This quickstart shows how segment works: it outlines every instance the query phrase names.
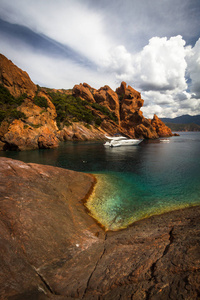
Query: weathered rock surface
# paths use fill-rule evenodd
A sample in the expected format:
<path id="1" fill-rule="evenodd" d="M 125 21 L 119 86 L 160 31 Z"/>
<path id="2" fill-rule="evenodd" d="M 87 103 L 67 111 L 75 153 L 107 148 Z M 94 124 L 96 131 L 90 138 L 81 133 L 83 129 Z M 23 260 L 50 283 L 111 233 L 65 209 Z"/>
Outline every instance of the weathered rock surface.
<path id="1" fill-rule="evenodd" d="M 90 88 L 89 86 L 85 86 L 82 84 L 78 85 L 75 85 L 73 89 L 73 94 L 75 97 L 79 97 L 84 100 L 84 99 L 90 102 L 95 102 L 94 99 L 94 98 L 91 92 L 90 93 Z"/>
<path id="2" fill-rule="evenodd" d="M 157 132 L 158 136 L 162 137 L 171 136 L 173 135 L 170 128 L 165 125 L 164 122 L 162 122 L 155 114 L 151 122 L 151 123 L 156 132 Z"/>
<path id="3" fill-rule="evenodd" d="M 18 97 L 26 93 L 27 97 L 21 105 L 17 107 L 17 110 L 25 114 L 25 119 L 16 119 L 11 122 L 3 121 L 0 127 L 0 138 L 1 142 L 0 147 L 1 150 L 26 150 L 42 148 L 53 148 L 58 146 L 59 141 L 56 135 L 58 129 L 56 123 L 56 110 L 53 104 L 45 93 L 46 92 L 41 91 L 37 92 L 37 87 L 31 80 L 26 72 L 23 71 L 16 66 L 4 56 L 0 54 L 0 83 L 9 90 L 14 97 Z M 42 97 L 46 99 L 48 107 L 44 108 L 38 106 L 34 104 L 34 97 L 37 93 L 37 97 Z"/>
<path id="4" fill-rule="evenodd" d="M 102 87 L 94 93 L 94 98 L 97 103 L 102 105 L 108 108 L 111 112 L 115 113 L 116 116 L 118 120 L 118 123 L 120 123 L 120 106 L 118 96 L 110 87 L 106 85 L 107 86 Z"/>
<path id="5" fill-rule="evenodd" d="M 117 232 L 106 232 L 88 215 L 82 202 L 91 190 L 95 181 L 94 176 L 53 167 L 34 164 L 29 164 L 1 157 L 0 162 L 0 259 L 0 299 L 94 299 L 154 299 L 199 299 L 200 291 L 200 282 L 199 237 L 200 225 L 199 220 L 200 210 L 198 206 L 172 212 L 140 221 L 124 230 Z"/>
<path id="6" fill-rule="evenodd" d="M 114 127 L 111 121 L 104 119 L 100 127 L 104 130 L 109 134 L 112 135 L 119 132 L 128 136 L 132 138 L 139 138 L 154 139 L 165 136 L 171 136 L 173 135 L 170 129 L 156 116 L 152 121 L 145 118 L 141 110 L 140 110 L 143 105 L 144 101 L 141 97 L 141 94 L 130 86 L 127 86 L 125 82 L 122 82 L 120 87 L 116 89 L 115 92 L 107 85 L 97 90 L 91 87 L 85 83 L 79 85 L 75 85 L 73 89 L 73 95 L 79 97 L 86 100 L 90 102 L 95 102 L 107 108 L 117 116 L 117 122 Z"/>
<path id="7" fill-rule="evenodd" d="M 0 54 L 0 83 L 4 85 L 10 92 L 14 97 L 18 97 L 23 94 L 25 93 L 30 97 L 34 97 L 35 93 L 37 89 L 36 85 L 32 82 L 28 74 L 24 71 L 23 71 L 13 64 L 12 61 L 8 60 L 4 55 Z"/>
<path id="8" fill-rule="evenodd" d="M 87 128 L 83 123 L 79 122 L 77 122 L 67 127 L 66 126 L 61 130 L 57 133 L 59 140 L 64 141 L 70 141 L 77 140 L 81 141 L 96 140 L 101 140 L 105 139 L 105 135 L 106 131 L 104 131 L 101 129 L 96 129 L 94 126 L 90 125 Z"/>
<path id="9" fill-rule="evenodd" d="M 42 148 L 53 148 L 58 146 L 59 142 L 58 138 L 56 136 L 57 130 L 57 126 L 55 120 L 56 113 L 55 108 L 50 108 L 44 109 L 36 105 L 28 98 L 18 109 L 26 115 L 26 118 L 22 120 L 15 120 L 9 124 L 5 122 L 1 124 L 0 131 L 1 140 L 5 143 L 3 147 L 6 150 L 26 150 Z"/>

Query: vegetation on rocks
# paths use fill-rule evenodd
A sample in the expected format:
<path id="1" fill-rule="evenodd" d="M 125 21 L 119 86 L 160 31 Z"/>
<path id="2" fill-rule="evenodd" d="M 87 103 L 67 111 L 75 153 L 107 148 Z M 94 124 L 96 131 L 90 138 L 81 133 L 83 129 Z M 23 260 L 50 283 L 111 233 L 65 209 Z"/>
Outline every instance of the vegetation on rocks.
<path id="1" fill-rule="evenodd" d="M 42 108 L 47 108 L 48 106 L 47 100 L 43 97 L 37 96 L 37 94 L 34 98 L 34 104 Z"/>
<path id="2" fill-rule="evenodd" d="M 21 96 L 16 98 L 10 94 L 10 93 L 7 88 L 6 88 L 2 85 L 0 85 L 0 123 L 5 119 L 10 122 L 14 120 L 15 119 L 24 119 L 26 118 L 25 114 L 17 110 L 17 107 L 20 106 L 26 97 L 28 95 L 24 94 Z"/>
<path id="3" fill-rule="evenodd" d="M 0 149 L 3 149 L 5 145 L 13 148 L 14 143 L 19 150 L 45 148 L 50 148 L 57 147 L 60 140 L 80 140 L 103 139 L 105 134 L 112 135 L 119 132 L 126 135 L 131 138 L 154 139 L 160 136 L 172 136 L 171 130 L 167 129 L 165 124 L 160 122 L 158 118 L 154 118 L 154 120 L 147 120 L 140 109 L 143 105 L 144 101 L 141 97 L 140 93 L 124 82 L 114 91 L 107 85 L 98 89 L 93 88 L 86 83 L 75 85 L 72 90 L 59 89 L 59 90 L 42 87 L 33 83 L 28 74 L 20 69 L 4 56 L 0 54 L 0 122 L 2 134 L 1 138 Z"/>
<path id="4" fill-rule="evenodd" d="M 82 121 L 88 124 L 92 124 L 98 127 L 102 123 L 102 119 L 94 114 L 91 108 L 102 113 L 111 120 L 115 121 L 117 120 L 116 116 L 105 107 L 96 103 L 91 103 L 86 100 L 83 100 L 78 97 L 73 96 L 68 94 L 64 94 L 59 91 L 55 92 L 48 90 L 48 94 L 51 98 L 52 102 L 55 106 L 57 114 L 57 120 L 58 127 L 62 128 L 65 124 L 67 126 L 74 122 L 78 122 Z"/>
<path id="5" fill-rule="evenodd" d="M 115 122 L 117 122 L 118 121 L 116 116 L 115 113 L 114 113 L 110 111 L 109 110 L 109 109 L 104 106 L 101 105 L 97 103 L 89 103 L 90 107 L 91 106 L 95 109 L 101 112 L 105 115 L 110 119 Z"/>

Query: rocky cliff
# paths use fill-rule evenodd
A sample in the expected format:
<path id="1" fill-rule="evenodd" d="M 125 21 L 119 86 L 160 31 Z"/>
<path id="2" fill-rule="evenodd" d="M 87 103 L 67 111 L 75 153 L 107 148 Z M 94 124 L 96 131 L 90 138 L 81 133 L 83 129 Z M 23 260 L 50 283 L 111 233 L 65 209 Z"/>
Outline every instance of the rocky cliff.
<path id="1" fill-rule="evenodd" d="M 32 82 L 28 74 L 24 71 L 23 71 L 15 65 L 9 60 L 4 56 L 0 53 L 0 83 L 4 85 L 10 92 L 14 97 L 17 97 L 25 93 L 28 95 L 26 96 L 34 97 L 37 89 L 36 85 Z"/>
<path id="2" fill-rule="evenodd" d="M 199 255 L 199 221 L 200 207 L 191 207 L 187 209 L 172 212 L 137 222 L 126 229 L 116 232 L 105 232 L 86 212 L 83 202 L 87 197 L 95 183 L 95 178 L 90 175 L 53 167 L 34 164 L 28 164 L 18 161 L 0 157 L 0 296 L 0 300 L 11 299 L 21 300 L 30 299 L 61 299 L 66 300 L 78 299 L 109 300 L 130 299 L 134 300 L 159 299 L 165 300 L 172 299 L 199 299 L 200 292 Z"/>
<path id="3" fill-rule="evenodd" d="M 109 86 L 105 86 L 97 90 L 91 87 L 85 83 L 79 85 L 75 85 L 72 92 L 75 97 L 81 97 L 81 99 L 86 100 L 92 103 L 97 103 L 105 107 L 112 113 L 117 117 L 114 123 L 110 121 L 111 120 L 102 116 L 101 117 L 103 120 L 100 127 L 108 133 L 112 135 L 119 132 L 128 136 L 132 138 L 142 138 L 153 139 L 157 138 L 161 136 L 171 136 L 173 135 L 170 129 L 162 122 L 159 119 L 156 115 L 154 117 L 152 121 L 144 117 L 142 111 L 140 110 L 143 105 L 144 101 L 141 97 L 141 94 L 130 86 L 127 86 L 125 82 L 122 82 L 120 87 L 114 92 Z"/>
<path id="4" fill-rule="evenodd" d="M 91 140 L 104 139 L 105 134 L 112 135 L 116 133 L 124 134 L 132 138 L 141 138 L 154 139 L 162 136 L 172 136 L 171 130 L 156 116 L 151 120 L 145 118 L 141 110 L 144 102 L 139 92 L 122 82 L 120 87 L 114 91 L 107 85 L 97 90 L 85 83 L 74 86 L 73 90 L 60 90 L 41 88 L 33 83 L 27 73 L 23 71 L 16 66 L 4 56 L 0 54 L 0 102 L 1 106 L 0 115 L 0 149 L 7 150 L 7 149 L 20 150 L 57 147 L 60 140 Z"/>
<path id="5" fill-rule="evenodd" d="M 3 112 L 5 116 L 2 121 L 0 128 L 0 132 L 1 148 L 5 150 L 9 149 L 18 150 L 22 150 L 57 147 L 59 141 L 56 135 L 58 129 L 56 123 L 56 111 L 54 106 L 47 95 L 39 89 L 31 80 L 27 73 L 23 71 L 16 66 L 4 56 L 0 54 L 0 73 L 1 95 L 1 115 Z M 6 94 L 5 87 L 11 94 Z"/>

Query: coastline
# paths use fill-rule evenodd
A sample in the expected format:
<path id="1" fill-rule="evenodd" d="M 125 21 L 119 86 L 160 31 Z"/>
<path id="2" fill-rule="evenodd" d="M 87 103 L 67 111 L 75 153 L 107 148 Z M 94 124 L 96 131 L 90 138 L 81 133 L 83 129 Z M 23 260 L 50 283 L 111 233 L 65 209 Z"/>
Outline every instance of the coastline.
<path id="1" fill-rule="evenodd" d="M 105 232 L 97 222 L 86 213 L 85 203 L 96 185 L 96 176 L 45 165 L 27 164 L 16 160 L 0 158 L 0 167 L 1 194 L 0 201 L 0 238 L 2 267 L 0 271 L 0 299 L 28 299 L 32 297 L 44 299 L 99 299 L 117 299 L 122 298 L 127 299 L 132 295 L 132 300 L 145 299 L 168 299 L 180 294 L 195 300 L 199 294 L 199 264 L 198 233 L 200 229 L 199 219 L 200 215 L 200 206 L 191 207 L 155 216 L 135 222 L 123 230 Z"/>
<path id="2" fill-rule="evenodd" d="M 121 230 L 133 225 L 134 223 L 151 217 L 155 215 L 160 215 L 174 211 L 184 209 L 190 207 L 194 207 L 199 205 L 199 203 L 168 203 L 163 202 L 161 206 L 157 208 L 156 203 L 152 204 L 147 207 L 143 209 L 142 202 L 140 207 L 138 207 L 138 210 L 133 211 L 127 216 L 123 216 L 123 201 L 127 201 L 125 197 L 121 202 L 115 202 L 115 198 L 118 198 L 117 189 L 118 187 L 116 186 L 115 179 L 113 180 L 112 175 L 104 174 L 95 174 L 96 178 L 96 181 L 91 192 L 84 203 L 86 209 L 89 214 L 105 231 L 117 231 Z M 116 207 L 118 208 L 121 203 L 122 207 L 122 215 L 121 220 L 119 214 L 111 212 Z"/>

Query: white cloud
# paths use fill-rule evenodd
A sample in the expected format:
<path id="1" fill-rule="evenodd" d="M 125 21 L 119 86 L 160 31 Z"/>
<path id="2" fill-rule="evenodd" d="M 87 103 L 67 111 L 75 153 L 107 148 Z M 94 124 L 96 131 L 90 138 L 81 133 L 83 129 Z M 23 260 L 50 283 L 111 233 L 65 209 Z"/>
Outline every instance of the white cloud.
<path id="1" fill-rule="evenodd" d="M 120 45 L 110 50 L 110 53 L 106 56 L 102 62 L 100 69 L 103 69 L 105 72 L 114 73 L 119 82 L 122 80 L 130 80 L 132 75 L 134 74 L 133 60 L 133 56 L 126 49 L 123 45 Z"/>
<path id="2" fill-rule="evenodd" d="M 159 117 L 163 117 L 167 116 L 172 117 L 178 112 L 179 107 L 179 103 L 176 101 L 174 101 L 174 96 L 172 93 L 168 92 L 162 93 L 159 91 L 146 91 L 148 92 L 143 92 L 142 95 L 143 99 L 145 99 L 145 104 L 143 108 L 141 109 L 146 117 L 148 117 L 152 118 L 155 112 Z"/>
<path id="3" fill-rule="evenodd" d="M 178 33 L 186 31 L 188 36 L 192 30 L 199 27 L 190 22 L 189 17 L 183 18 L 190 7 L 191 0 L 178 0 L 177 11 L 172 10 L 173 0 L 166 0 L 161 6 L 159 0 L 152 0 L 150 4 L 140 0 L 127 0 L 123 3 L 118 0 L 97 2 L 92 0 L 42 0 L 36 0 L 32 1 L 22 0 L 9 1 L 1 0 L 0 16 L 11 23 L 26 26 L 35 32 L 63 45 L 69 46 L 80 59 L 76 63 L 65 56 L 58 55 L 48 52 L 48 49 L 34 49 L 23 43 L 17 36 L 15 40 L 3 37 L 1 41 L 1 52 L 21 68 L 27 71 L 34 82 L 44 86 L 59 88 L 72 88 L 75 83 L 87 82 L 96 88 L 108 84 L 114 89 L 124 80 L 134 88 L 140 91 L 145 102 L 144 112 L 145 116 L 150 116 L 155 113 L 161 116 L 174 116 L 188 113 L 193 114 L 200 113 L 200 38 L 193 48 L 185 45 L 184 39 Z M 185 74 L 190 78 L 188 88 Z M 193 11 L 195 22 L 199 20 Z M 177 36 L 170 37 L 172 32 Z M 85 61 L 93 62 L 87 65 Z M 159 23 L 159 16 L 163 22 Z M 147 44 L 146 37 L 150 38 Z M 133 10 L 135 14 L 132 19 Z"/>
<path id="4" fill-rule="evenodd" d="M 165 38 L 154 37 L 150 40 L 148 45 L 143 48 L 141 52 L 134 54 L 128 53 L 124 46 L 118 46 L 110 52 L 110 55 L 104 63 L 108 70 L 116 73 L 116 77 L 120 80 L 127 80 L 131 83 L 135 84 L 139 88 L 143 90 L 174 90 L 179 91 L 187 88 L 185 77 L 186 64 L 185 57 L 185 50 L 184 48 L 185 42 L 180 35 L 169 39 Z"/>
<path id="5" fill-rule="evenodd" d="M 186 52 L 187 54 L 186 59 L 188 66 L 188 72 L 191 79 L 191 87 L 190 85 L 191 92 L 195 93 L 196 97 L 199 97 L 200 99 L 200 37 L 193 48 L 190 46 L 186 48 Z"/>
<path id="6" fill-rule="evenodd" d="M 6 0 L 1 0 L 1 10 L 2 8 L 1 16 L 7 21 L 15 24 L 19 24 L 25 26 L 38 33 L 43 34 L 52 39 L 64 45 L 69 46 L 86 57 L 98 64 L 103 57 L 107 54 L 112 43 L 110 37 L 107 37 L 102 17 L 98 12 L 89 8 L 82 2 L 74 0 L 72 1 L 56 0 L 58 1 L 50 0 L 35 0 L 30 3 L 30 1 L 24 0 L 17 0 L 10 2 Z"/>
<path id="7" fill-rule="evenodd" d="M 148 45 L 144 47 L 141 53 L 137 54 L 135 58 L 136 62 L 137 73 L 136 74 L 138 83 L 143 90 L 174 90 L 178 91 L 186 88 L 185 73 L 186 68 L 185 53 L 184 48 L 185 42 L 180 35 L 175 37 L 171 37 L 168 41 L 167 38 L 161 38 L 155 37 L 150 40 Z"/>
<path id="8" fill-rule="evenodd" d="M 87 68 L 84 66 L 76 63 L 66 58 L 51 56 L 42 52 L 36 51 L 24 44 L 19 44 L 14 41 L 9 41 L 9 45 L 4 38 L 1 42 L 1 53 L 4 55 L 20 68 L 28 73 L 34 83 L 43 86 L 53 88 L 58 88 L 71 89 L 76 84 L 86 82 L 92 86 L 98 88 L 107 84 L 113 86 L 113 78 L 108 74 L 98 72 L 94 69 Z"/>
<path id="9" fill-rule="evenodd" d="M 200 114 L 200 99 L 194 98 L 192 94 L 185 91 L 181 92 L 182 93 L 177 94 L 172 91 L 165 92 L 161 93 L 160 91 L 150 91 L 142 93 L 142 96 L 145 100 L 145 104 L 143 108 L 141 109 L 146 117 L 148 117 L 152 118 L 153 114 L 155 113 L 160 117 L 169 117 L 173 118 L 177 116 L 188 114 L 193 115 Z"/>
<path id="10" fill-rule="evenodd" d="M 200 113 L 200 103 L 199 99 L 200 89 L 200 39 L 193 48 L 185 46 L 185 40 L 179 35 L 169 39 L 156 37 L 151 38 L 148 44 L 139 52 L 135 54 L 129 53 L 124 46 L 120 46 L 116 47 L 112 50 L 104 63 L 104 67 L 110 73 L 114 72 L 118 83 L 123 80 L 138 90 L 142 92 L 142 96 L 145 101 L 145 106 L 142 110 L 147 117 L 151 116 L 155 113 L 162 117 L 167 116 L 174 117 L 182 113 L 187 114 L 191 114 Z M 186 70 L 189 74 L 192 81 L 191 86 L 191 93 L 187 91 Z"/>

